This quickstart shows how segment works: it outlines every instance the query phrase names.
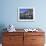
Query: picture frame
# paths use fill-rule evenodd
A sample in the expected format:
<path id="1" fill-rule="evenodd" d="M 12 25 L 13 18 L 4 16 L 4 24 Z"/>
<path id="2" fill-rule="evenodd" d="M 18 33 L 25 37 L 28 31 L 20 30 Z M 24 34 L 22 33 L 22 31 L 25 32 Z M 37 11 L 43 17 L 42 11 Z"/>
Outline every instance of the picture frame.
<path id="1" fill-rule="evenodd" d="M 31 7 L 19 7 L 18 10 L 18 19 L 17 17 L 18 21 L 34 21 L 35 19 L 35 8 Z"/>

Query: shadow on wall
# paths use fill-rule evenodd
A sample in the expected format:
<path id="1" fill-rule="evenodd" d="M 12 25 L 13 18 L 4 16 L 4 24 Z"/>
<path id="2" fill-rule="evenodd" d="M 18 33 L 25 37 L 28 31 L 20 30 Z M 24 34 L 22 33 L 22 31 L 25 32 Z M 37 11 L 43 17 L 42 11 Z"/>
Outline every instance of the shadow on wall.
<path id="1" fill-rule="evenodd" d="M 7 27 L 3 24 L 0 24 L 0 43 L 2 43 L 2 36 L 4 35 L 1 33 L 7 31 L 3 29 Z"/>

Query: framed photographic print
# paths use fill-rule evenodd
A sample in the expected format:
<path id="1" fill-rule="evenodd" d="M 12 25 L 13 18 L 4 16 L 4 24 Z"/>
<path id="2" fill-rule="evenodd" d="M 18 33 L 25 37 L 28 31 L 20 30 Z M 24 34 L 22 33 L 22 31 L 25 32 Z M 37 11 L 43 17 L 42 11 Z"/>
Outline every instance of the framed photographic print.
<path id="1" fill-rule="evenodd" d="M 18 10 L 18 21 L 34 21 L 35 19 L 35 9 L 30 7 L 19 7 Z"/>

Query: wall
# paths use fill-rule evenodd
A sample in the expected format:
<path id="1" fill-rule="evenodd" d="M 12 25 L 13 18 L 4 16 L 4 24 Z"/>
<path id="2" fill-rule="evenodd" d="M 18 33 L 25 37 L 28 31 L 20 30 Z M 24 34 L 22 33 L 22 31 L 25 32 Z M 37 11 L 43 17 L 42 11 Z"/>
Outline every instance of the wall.
<path id="1" fill-rule="evenodd" d="M 46 31 L 46 0 L 0 0 L 0 30 L 1 32 L 3 28 L 9 26 L 7 25 L 12 24 L 17 28 L 30 28 L 28 27 L 32 28 L 36 28 L 39 27 L 43 29 L 44 29 L 45 33 Z M 36 17 L 35 21 L 31 22 L 18 22 L 17 19 L 17 8 L 19 7 L 34 7 L 35 9 L 35 19 Z"/>
<path id="2" fill-rule="evenodd" d="M 20 1 L 16 0 L 0 0 L 1 8 L 0 23 L 1 26 L 1 24 L 6 26 L 10 24 L 12 24 L 17 28 L 30 28 L 28 27 L 32 28 L 36 28 L 39 27 L 46 28 L 46 20 L 45 22 L 46 18 L 46 7 L 45 3 L 46 5 L 46 0 L 18 0 Z M 17 19 L 17 8 L 19 7 L 34 7 L 35 9 L 35 19 L 36 17 L 35 21 L 31 22 L 18 22 Z"/>

